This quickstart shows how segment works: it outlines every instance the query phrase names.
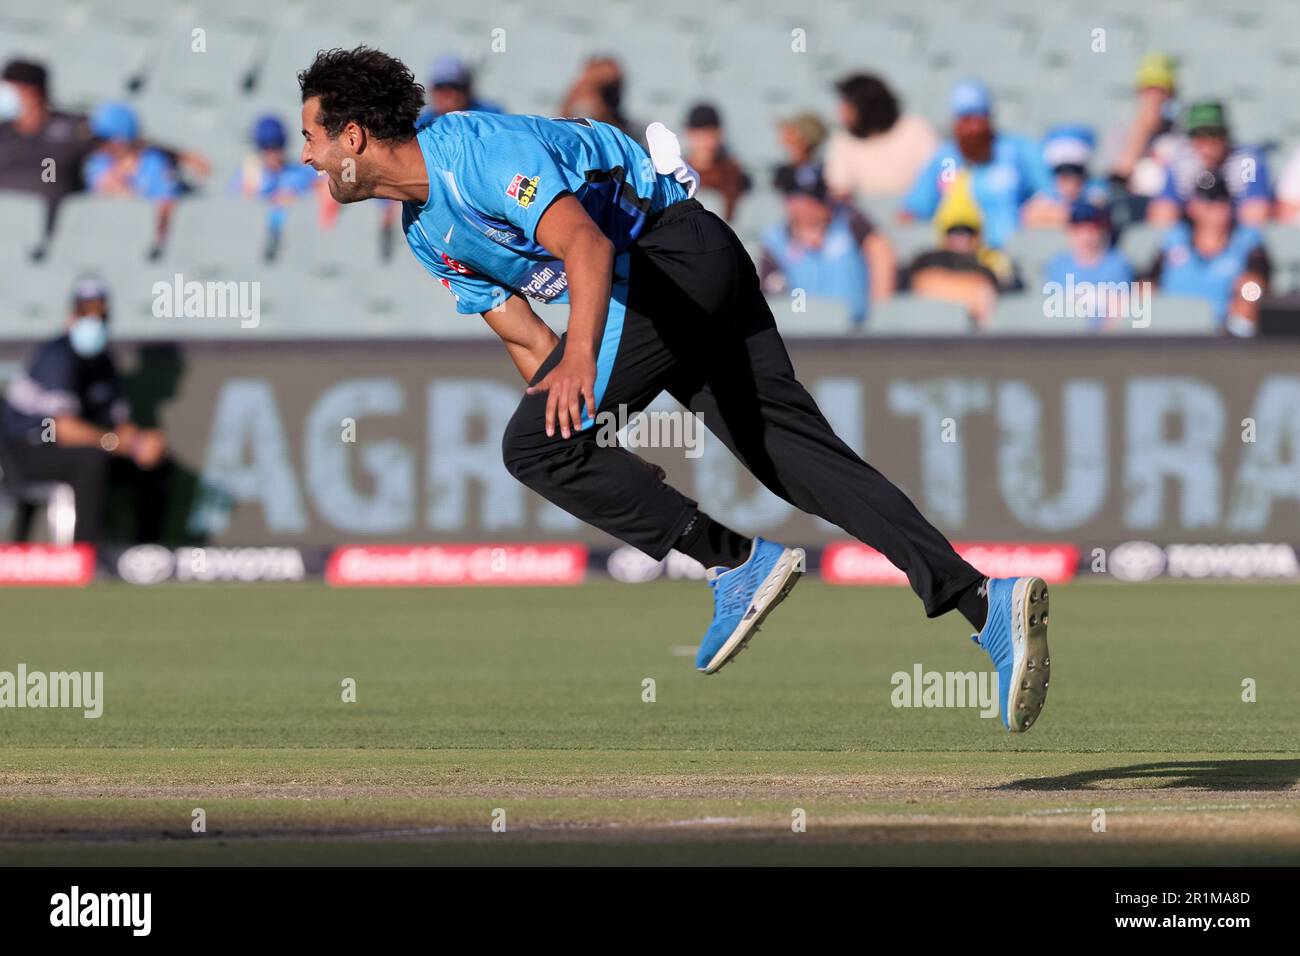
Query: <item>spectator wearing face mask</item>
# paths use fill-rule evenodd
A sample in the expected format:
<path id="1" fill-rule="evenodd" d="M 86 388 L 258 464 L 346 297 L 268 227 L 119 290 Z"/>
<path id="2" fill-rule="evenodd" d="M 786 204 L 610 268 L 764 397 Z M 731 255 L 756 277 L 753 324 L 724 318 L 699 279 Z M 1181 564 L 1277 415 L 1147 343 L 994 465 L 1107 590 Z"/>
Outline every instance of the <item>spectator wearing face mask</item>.
<path id="1" fill-rule="evenodd" d="M 859 325 L 867 320 L 871 302 L 888 298 L 894 291 L 896 260 L 887 239 L 873 229 L 872 224 L 849 204 L 834 200 L 817 166 L 790 167 L 777 183 L 785 198 L 786 219 L 763 232 L 759 271 L 761 284 L 766 294 L 782 294 L 800 288 L 810 297 L 837 300 L 846 307 L 852 324 Z"/>
<path id="2" fill-rule="evenodd" d="M 108 350 L 108 292 L 102 281 L 87 276 L 74 285 L 72 308 L 64 334 L 40 345 L 21 374 L 11 380 L 5 392 L 0 427 L 0 440 L 5 441 L 20 479 L 26 482 L 61 482 L 73 486 L 77 515 L 74 538 L 91 543 L 99 540 L 108 483 L 129 482 L 136 492 L 138 541 L 157 541 L 162 531 L 166 438 L 160 430 L 141 428 L 132 423 L 116 367 Z"/>
<path id="3" fill-rule="evenodd" d="M 844 196 L 902 195 L 911 187 L 920 171 L 939 147 L 939 139 L 928 122 L 920 116 L 903 112 L 899 100 L 883 80 L 870 74 L 855 74 L 838 83 L 840 129 L 834 133 L 828 145 L 825 170 L 827 181 L 834 193 Z"/>
<path id="4" fill-rule="evenodd" d="M 1022 206 L 1035 194 L 1047 192 L 1053 185 L 1038 145 L 1025 137 L 997 130 L 992 120 L 992 103 L 987 89 L 978 81 L 966 80 L 954 87 L 950 100 L 953 117 L 953 138 L 944 144 L 922 170 L 903 203 L 902 218 L 929 221 L 934 217 L 947 191 L 957 180 L 957 173 L 967 170 L 972 197 L 982 214 L 984 244 L 993 249 L 1001 248 L 1020 225 Z"/>

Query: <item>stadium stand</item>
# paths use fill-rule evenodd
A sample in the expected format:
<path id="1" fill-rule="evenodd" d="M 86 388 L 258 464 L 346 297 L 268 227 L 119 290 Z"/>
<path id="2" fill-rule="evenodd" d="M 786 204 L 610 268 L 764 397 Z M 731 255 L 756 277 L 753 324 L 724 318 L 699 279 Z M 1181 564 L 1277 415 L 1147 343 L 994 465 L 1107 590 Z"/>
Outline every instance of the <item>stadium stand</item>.
<path id="1" fill-rule="evenodd" d="M 476 91 L 513 111 L 551 114 L 588 56 L 616 53 L 635 9 L 630 1 L 550 3 L 544 18 L 519 0 L 491 0 L 431 15 L 428 3 L 404 0 L 379 5 L 263 0 L 203 0 L 179 5 L 143 0 L 93 6 L 82 0 L 45 0 L 0 10 L 0 61 L 33 60 L 49 67 L 51 104 L 83 115 L 107 99 L 126 100 L 139 112 L 147 138 L 174 153 L 199 152 L 211 166 L 207 176 L 184 170 L 190 191 L 178 200 L 162 248 L 154 248 L 159 209 L 141 200 L 76 195 L 62 205 L 50 247 L 38 260 L 45 210 L 31 194 L 0 190 L 0 337 L 37 338 L 59 325 L 69 274 L 92 269 L 126 292 L 116 318 L 121 333 L 182 338 L 248 334 L 237 326 L 156 320 L 145 310 L 153 282 L 177 273 L 202 279 L 259 277 L 267 319 L 257 334 L 290 336 L 483 335 L 481 322 L 454 315 L 454 302 L 397 247 L 386 251 L 378 208 L 348 209 L 327 229 L 309 201 L 290 209 L 272 260 L 264 204 L 228 198 L 226 188 L 249 150 L 246 133 L 255 117 L 272 111 L 296 129 L 297 73 L 320 48 L 359 38 L 402 57 L 420 78 L 435 54 L 457 52 L 474 68 Z M 1101 137 L 1135 111 L 1133 76 L 1145 52 L 1163 50 L 1178 60 L 1177 104 L 1210 97 L 1228 103 L 1235 138 L 1261 149 L 1276 167 L 1300 140 L 1300 115 L 1288 101 L 1300 77 L 1300 6 L 1278 0 L 1237 8 L 1204 0 L 1171 0 L 1147 6 L 1100 0 L 1083 13 L 1066 0 L 1007 0 L 994 14 L 976 0 L 821 2 L 793 8 L 775 0 L 661 0 L 653 23 L 638 24 L 636 59 L 626 60 L 622 106 L 635 133 L 655 119 L 678 129 L 688 107 L 704 99 L 716 103 L 726 119 L 728 143 L 755 181 L 732 223 L 750 250 L 783 210 L 770 171 L 783 160 L 777 122 L 806 109 L 837 125 L 835 81 L 855 71 L 877 73 L 944 138 L 950 133 L 949 90 L 961 77 L 981 77 L 991 92 L 996 127 L 1036 137 L 1063 121 L 1088 124 Z M 999 304 L 987 333 L 1084 334 L 1087 328 L 1071 319 L 1046 319 L 1036 289 L 1043 263 L 1065 243 L 1058 230 L 1021 230 L 1006 246 L 1027 287 Z M 873 306 L 866 331 L 876 334 L 968 334 L 975 327 L 945 305 L 903 297 Z M 855 203 L 890 240 L 900 266 L 936 243 L 928 222 L 898 222 L 898 196 L 858 196 Z M 1277 291 L 1300 290 L 1300 225 L 1273 223 L 1264 231 Z M 1156 331 L 1190 335 L 1217 331 L 1199 305 L 1163 296 Z M 1158 253 L 1164 231 L 1139 221 L 1122 230 L 1118 246 L 1140 275 Z M 849 333 L 849 325 L 822 306 L 780 322 L 790 335 Z"/>

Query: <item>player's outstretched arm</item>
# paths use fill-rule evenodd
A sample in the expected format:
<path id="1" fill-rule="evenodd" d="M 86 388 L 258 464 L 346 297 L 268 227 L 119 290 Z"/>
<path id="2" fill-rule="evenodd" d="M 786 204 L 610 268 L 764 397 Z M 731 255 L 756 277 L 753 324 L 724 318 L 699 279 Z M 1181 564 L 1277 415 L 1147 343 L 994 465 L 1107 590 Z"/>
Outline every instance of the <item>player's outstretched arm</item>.
<path id="1" fill-rule="evenodd" d="M 517 295 L 511 295 L 500 306 L 481 314 L 488 325 L 499 336 L 526 383 L 530 383 L 544 360 L 554 349 L 559 341 L 558 337 L 536 314 L 526 300 Z"/>

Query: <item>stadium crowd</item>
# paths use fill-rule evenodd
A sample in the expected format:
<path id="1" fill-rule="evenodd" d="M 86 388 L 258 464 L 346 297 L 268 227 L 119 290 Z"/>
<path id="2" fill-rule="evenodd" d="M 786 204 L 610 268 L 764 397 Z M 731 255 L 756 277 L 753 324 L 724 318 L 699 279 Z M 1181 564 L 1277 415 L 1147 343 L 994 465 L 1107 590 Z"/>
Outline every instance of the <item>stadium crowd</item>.
<path id="1" fill-rule="evenodd" d="M 838 81 L 838 115 L 832 118 L 806 112 L 783 119 L 774 131 L 787 157 L 775 170 L 752 169 L 730 148 L 721 110 L 704 98 L 679 119 L 687 160 L 701 173 L 701 199 L 733 221 L 760 181 L 769 181 L 782 198 L 782 212 L 750 237 L 765 287 L 774 297 L 794 290 L 839 303 L 854 325 L 870 324 L 873 307 L 899 293 L 957 303 L 979 326 L 987 323 L 1002 295 L 1059 284 L 1133 290 L 1149 281 L 1156 290 L 1209 302 L 1218 328 L 1227 334 L 1250 335 L 1273 272 L 1262 228 L 1269 223 L 1300 223 L 1300 148 L 1287 159 L 1275 181 L 1263 149 L 1234 139 L 1228 105 L 1216 100 L 1182 101 L 1174 59 L 1151 52 L 1133 77 L 1133 111 L 1105 130 L 1063 123 L 1038 140 L 1001 126 L 993 96 L 979 79 L 962 80 L 950 90 L 948 129 L 938 130 L 906 107 L 885 79 L 863 72 Z M 169 144 L 153 140 L 136 107 L 125 101 L 105 101 L 87 115 L 61 111 L 53 101 L 46 64 L 17 58 L 4 66 L 0 88 L 0 189 L 32 193 L 48 204 L 46 240 L 57 230 L 59 203 L 74 192 L 143 198 L 158 205 L 154 253 L 165 247 L 172 210 L 190 195 L 223 191 L 265 203 L 265 258 L 275 261 L 290 206 L 312 204 L 322 230 L 334 224 L 339 211 L 310 169 L 298 162 L 287 116 L 260 115 L 247 133 L 251 150 L 228 184 L 215 182 L 201 143 Z M 587 62 L 557 102 L 557 114 L 590 116 L 639 136 L 643 127 L 624 113 L 625 75 L 617 59 L 597 56 Z M 508 110 L 477 96 L 471 65 L 455 55 L 440 55 L 423 74 L 429 100 L 422 124 L 450 110 Z M 1136 261 L 1118 245 L 1125 231 L 1141 224 L 1161 230 L 1158 247 L 1145 261 Z M 1115 294 L 1090 296 L 1090 328 L 1103 330 L 1117 325 Z M 1035 235 L 1064 236 L 1064 247 L 1031 262 L 1019 254 L 1022 238 Z M 895 226 L 924 223 L 930 237 L 926 249 L 900 248 L 892 236 Z M 399 216 L 393 203 L 384 216 L 378 248 L 391 255 Z M 48 159 L 76 174 L 52 180 L 41 172 Z M 48 243 L 31 252 L 39 260 Z"/>

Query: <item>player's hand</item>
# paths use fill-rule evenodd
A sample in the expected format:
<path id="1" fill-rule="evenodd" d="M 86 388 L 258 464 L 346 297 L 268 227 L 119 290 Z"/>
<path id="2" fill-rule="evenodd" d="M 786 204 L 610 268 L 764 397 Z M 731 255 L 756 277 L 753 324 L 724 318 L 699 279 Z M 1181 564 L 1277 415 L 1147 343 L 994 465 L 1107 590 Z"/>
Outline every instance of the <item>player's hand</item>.
<path id="1" fill-rule="evenodd" d="M 554 436 L 557 423 L 562 436 L 567 439 L 581 427 L 581 404 L 585 401 L 588 412 L 594 416 L 596 405 L 594 395 L 594 386 L 596 371 L 594 358 L 585 354 L 572 354 L 567 350 L 560 361 L 538 384 L 527 389 L 527 394 L 548 393 L 545 422 L 547 436 Z"/>

